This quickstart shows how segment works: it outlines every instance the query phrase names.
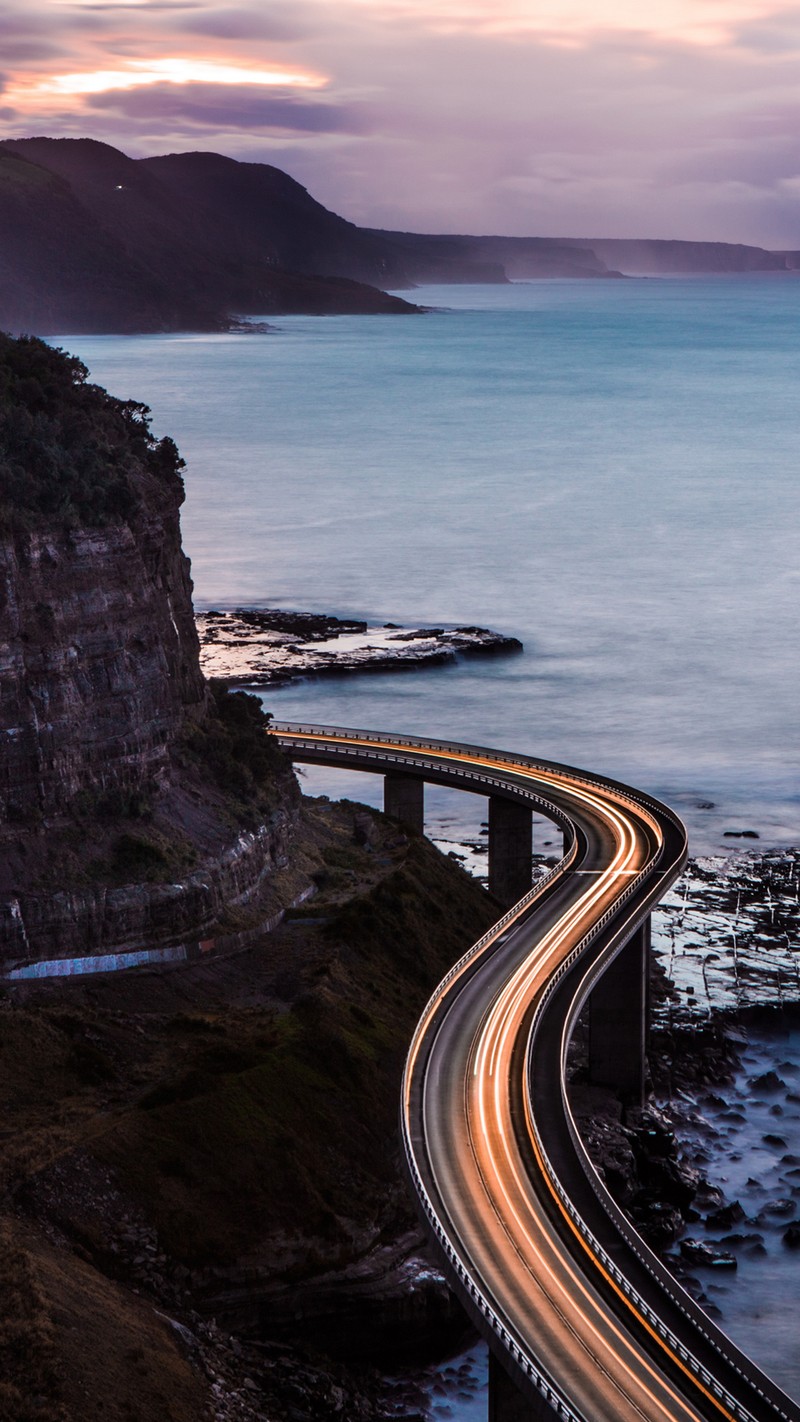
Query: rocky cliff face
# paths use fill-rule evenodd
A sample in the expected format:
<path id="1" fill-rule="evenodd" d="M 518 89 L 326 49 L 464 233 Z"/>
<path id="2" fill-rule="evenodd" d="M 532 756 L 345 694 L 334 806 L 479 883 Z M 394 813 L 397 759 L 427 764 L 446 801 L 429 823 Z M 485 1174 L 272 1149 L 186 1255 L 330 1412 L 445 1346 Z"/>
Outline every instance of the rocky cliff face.
<path id="1" fill-rule="evenodd" d="M 208 693 L 198 665 L 198 647 L 192 616 L 188 563 L 181 550 L 176 499 L 164 490 L 154 490 L 135 519 L 102 528 L 52 529 L 5 537 L 0 544 L 0 614 L 4 635 L 0 651 L 0 732 L 4 738 L 0 769 L 7 821 L 15 823 L 70 814 L 77 795 L 106 795 L 161 781 L 167 772 L 170 744 L 186 717 L 203 713 Z"/>
<path id="2" fill-rule="evenodd" d="M 39 343 L 0 338 L 0 891 L 0 951 L 8 967 L 26 959 L 80 955 L 207 935 L 228 905 L 250 902 L 269 868 L 285 862 L 297 795 L 290 771 L 266 746 L 258 708 L 213 696 L 200 671 L 189 567 L 180 543 L 181 462 L 171 442 L 152 438 L 143 406 L 117 401 L 87 382 L 83 366 Z"/>

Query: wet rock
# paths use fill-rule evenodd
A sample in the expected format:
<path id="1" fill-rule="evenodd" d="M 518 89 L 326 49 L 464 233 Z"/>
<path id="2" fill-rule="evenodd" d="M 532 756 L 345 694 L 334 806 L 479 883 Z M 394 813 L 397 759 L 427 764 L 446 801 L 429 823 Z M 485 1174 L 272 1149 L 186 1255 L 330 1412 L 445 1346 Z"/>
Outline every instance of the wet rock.
<path id="1" fill-rule="evenodd" d="M 708 1242 L 688 1238 L 680 1241 L 679 1249 L 682 1257 L 686 1259 L 695 1267 L 701 1266 L 719 1269 L 737 1269 L 737 1261 L 733 1255 L 712 1245 Z"/>
<path id="2" fill-rule="evenodd" d="M 721 1207 L 708 1214 L 705 1221 L 706 1228 L 713 1229 L 730 1229 L 736 1224 L 740 1223 L 746 1218 L 744 1209 L 738 1201 L 734 1201 L 729 1204 Z"/>
<path id="3" fill-rule="evenodd" d="M 795 1202 L 788 1198 L 781 1198 L 769 1202 L 761 1209 L 757 1217 L 757 1223 L 762 1224 L 794 1214 L 796 1207 Z"/>
<path id="4" fill-rule="evenodd" d="M 685 1221 L 681 1213 L 676 1207 L 657 1200 L 652 1200 L 647 1202 L 639 1201 L 630 1212 L 634 1223 L 641 1234 L 654 1249 L 660 1250 L 675 1242 L 684 1225 Z"/>
<path id="5" fill-rule="evenodd" d="M 783 1242 L 788 1248 L 795 1249 L 800 1249 L 800 1221 L 793 1221 L 785 1229 L 782 1236 Z"/>
<path id="6" fill-rule="evenodd" d="M 440 627 L 404 628 L 386 624 L 381 627 L 368 627 L 366 622 L 344 621 L 325 614 L 268 610 L 239 609 L 232 612 L 214 612 L 197 615 L 197 625 L 201 646 L 201 664 L 206 675 L 233 685 L 283 685 L 299 677 L 387 671 L 452 663 L 458 656 L 493 655 L 521 652 L 523 644 L 516 638 L 479 627 L 460 627 L 450 630 Z"/>
<path id="7" fill-rule="evenodd" d="M 720 1239 L 719 1243 L 727 1249 L 739 1248 L 750 1254 L 758 1253 L 762 1254 L 766 1252 L 762 1235 L 756 1232 L 741 1233 L 735 1232 Z"/>
<path id="8" fill-rule="evenodd" d="M 752 1090 L 762 1092 L 767 1092 L 785 1089 L 785 1083 L 778 1075 L 776 1071 L 771 1069 L 755 1077 L 748 1079 L 748 1084 Z"/>

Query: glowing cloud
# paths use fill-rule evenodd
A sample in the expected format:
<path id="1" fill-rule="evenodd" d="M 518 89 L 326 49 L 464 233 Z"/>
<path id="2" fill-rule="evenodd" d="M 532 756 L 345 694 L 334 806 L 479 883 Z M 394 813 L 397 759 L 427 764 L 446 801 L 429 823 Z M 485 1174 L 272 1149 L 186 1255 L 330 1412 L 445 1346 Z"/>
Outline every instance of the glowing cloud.
<path id="1" fill-rule="evenodd" d="M 92 94 L 115 90 L 133 89 L 142 86 L 167 83 L 181 84 L 203 83 L 311 88 L 322 88 L 327 81 L 324 77 L 311 73 L 281 68 L 253 68 L 185 58 L 169 58 L 157 60 L 129 61 L 124 68 L 98 70 L 53 76 L 35 85 L 36 92 L 66 95 Z"/>

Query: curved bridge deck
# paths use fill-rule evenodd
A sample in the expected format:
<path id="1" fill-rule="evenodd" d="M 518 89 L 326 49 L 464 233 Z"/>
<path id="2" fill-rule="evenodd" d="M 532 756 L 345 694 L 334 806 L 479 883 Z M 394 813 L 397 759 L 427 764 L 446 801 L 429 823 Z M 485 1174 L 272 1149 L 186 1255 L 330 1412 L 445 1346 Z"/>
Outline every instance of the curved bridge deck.
<path id="1" fill-rule="evenodd" d="M 273 732 L 292 759 L 391 774 L 397 771 L 534 806 L 565 829 L 565 852 L 561 862 L 452 968 L 426 1007 L 409 1050 L 403 1082 L 401 1130 L 409 1174 L 449 1279 L 525 1400 L 530 1417 L 558 1416 L 580 1422 L 721 1422 L 800 1422 L 800 1410 L 724 1334 L 678 1285 L 616 1206 L 584 1152 L 570 1111 L 565 1078 L 567 1047 L 577 1015 L 593 988 L 680 871 L 686 858 L 686 831 L 666 806 L 620 784 L 565 767 L 466 745 L 280 722 Z"/>

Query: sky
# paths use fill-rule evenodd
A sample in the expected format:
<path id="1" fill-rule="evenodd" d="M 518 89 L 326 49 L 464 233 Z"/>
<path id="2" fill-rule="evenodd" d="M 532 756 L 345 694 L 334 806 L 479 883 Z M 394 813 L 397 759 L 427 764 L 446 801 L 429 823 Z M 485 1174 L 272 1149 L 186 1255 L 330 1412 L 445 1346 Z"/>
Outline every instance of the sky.
<path id="1" fill-rule="evenodd" d="M 0 130 L 3 135 L 89 136 L 112 144 L 134 157 L 167 152 L 209 150 L 285 168 L 327 206 L 364 225 L 420 231 L 585 236 L 641 236 L 738 241 L 800 250 L 800 8 L 757 0 L 443 0 L 45 0 L 4 0 L 0 12 Z"/>

